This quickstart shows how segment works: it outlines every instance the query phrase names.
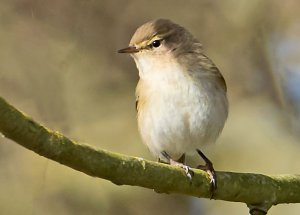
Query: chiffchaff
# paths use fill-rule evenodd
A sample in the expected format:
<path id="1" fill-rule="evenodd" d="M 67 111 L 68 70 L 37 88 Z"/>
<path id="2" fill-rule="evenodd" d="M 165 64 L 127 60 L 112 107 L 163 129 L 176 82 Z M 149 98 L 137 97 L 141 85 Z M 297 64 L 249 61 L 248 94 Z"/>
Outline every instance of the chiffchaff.
<path id="1" fill-rule="evenodd" d="M 119 50 L 118 53 L 129 53 L 134 59 L 138 69 L 140 78 L 136 90 L 137 111 L 138 127 L 143 141 L 148 147 L 151 152 L 160 160 L 164 160 L 173 165 L 181 166 L 186 172 L 187 175 L 191 180 L 193 171 L 185 164 L 185 156 L 197 152 L 204 160 L 206 164 L 197 167 L 207 171 L 210 176 L 213 192 L 216 188 L 216 176 L 211 161 L 198 149 L 206 145 L 215 142 L 222 130 L 228 114 L 228 103 L 226 95 L 226 84 L 223 77 L 215 65 L 203 52 L 202 46 L 198 40 L 189 32 L 184 28 L 177 24 L 165 19 L 158 19 L 146 23 L 139 27 L 134 34 L 130 42 L 129 47 Z"/>

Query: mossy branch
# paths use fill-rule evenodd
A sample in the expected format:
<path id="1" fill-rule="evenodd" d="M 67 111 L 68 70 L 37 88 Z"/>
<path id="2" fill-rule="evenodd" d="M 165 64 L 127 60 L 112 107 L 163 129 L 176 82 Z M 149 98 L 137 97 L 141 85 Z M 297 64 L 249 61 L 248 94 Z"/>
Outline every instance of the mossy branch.
<path id="1" fill-rule="evenodd" d="M 80 144 L 66 137 L 39 124 L 7 103 L 4 99 L 0 98 L 0 131 L 4 136 L 29 149 L 45 157 L 94 177 L 102 178 L 110 181 L 118 185 L 128 185 L 139 186 L 152 189 L 158 192 L 165 193 L 175 193 L 206 198 L 210 198 L 210 183 L 208 175 L 204 171 L 198 170 L 194 170 L 195 174 L 191 183 L 186 177 L 182 169 L 168 165 L 150 161 L 139 158 L 127 156 L 95 148 L 85 144 Z M 217 172 L 218 184 L 218 188 L 214 196 L 214 199 L 236 202 L 242 202 L 247 204 L 252 214 L 263 214 L 273 205 L 284 203 L 300 203 L 300 175 L 288 175 L 270 176 L 266 175 L 249 173 Z"/>

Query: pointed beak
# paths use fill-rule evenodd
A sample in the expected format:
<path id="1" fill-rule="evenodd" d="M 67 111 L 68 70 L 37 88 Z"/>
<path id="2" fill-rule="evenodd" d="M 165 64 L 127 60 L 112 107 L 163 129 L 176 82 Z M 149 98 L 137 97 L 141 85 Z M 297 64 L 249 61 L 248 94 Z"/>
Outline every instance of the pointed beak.
<path id="1" fill-rule="evenodd" d="M 139 48 L 138 50 L 137 48 L 133 46 L 129 46 L 129 47 L 118 50 L 118 53 L 127 53 L 132 54 L 130 53 L 135 53 L 139 52 Z"/>

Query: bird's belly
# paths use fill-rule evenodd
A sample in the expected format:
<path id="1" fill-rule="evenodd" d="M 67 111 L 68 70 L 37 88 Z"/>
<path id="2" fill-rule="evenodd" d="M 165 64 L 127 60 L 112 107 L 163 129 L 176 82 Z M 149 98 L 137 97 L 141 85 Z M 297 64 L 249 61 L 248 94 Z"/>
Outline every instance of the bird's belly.
<path id="1" fill-rule="evenodd" d="M 153 94 L 148 102 L 146 102 L 143 108 L 139 109 L 138 116 L 138 120 L 139 130 L 144 143 L 148 146 L 149 150 L 156 156 L 159 157 L 162 151 L 166 151 L 173 159 L 177 159 L 184 153 L 191 154 L 198 148 L 210 142 L 214 142 L 222 129 L 226 118 L 224 115 L 223 120 L 217 116 L 220 111 L 216 108 L 215 99 L 211 99 L 209 95 L 203 94 L 199 88 L 195 86 L 184 88 L 165 89 Z"/>

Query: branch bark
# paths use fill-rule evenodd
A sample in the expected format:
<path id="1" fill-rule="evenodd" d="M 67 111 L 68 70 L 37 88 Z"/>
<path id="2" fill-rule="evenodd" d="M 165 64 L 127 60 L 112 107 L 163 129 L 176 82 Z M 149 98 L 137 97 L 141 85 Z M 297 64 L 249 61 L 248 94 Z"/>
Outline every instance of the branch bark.
<path id="1" fill-rule="evenodd" d="M 208 175 L 203 171 L 194 169 L 195 174 L 191 183 L 186 177 L 182 169 L 164 164 L 145 160 L 141 158 L 127 156 L 92 147 L 88 145 L 78 143 L 57 132 L 51 130 L 39 124 L 7 103 L 4 99 L 0 98 L 0 132 L 6 137 L 14 141 L 20 145 L 45 157 L 91 176 L 106 179 L 117 185 L 128 185 L 139 186 L 152 189 L 160 193 L 175 193 L 204 198 L 210 198 L 210 183 Z M 274 176 L 250 173 L 245 173 L 223 172 L 217 172 L 218 186 L 214 199 L 236 202 L 242 202 L 247 204 L 252 214 L 263 214 L 273 205 L 284 203 L 300 203 L 300 175 L 280 175 Z"/>

